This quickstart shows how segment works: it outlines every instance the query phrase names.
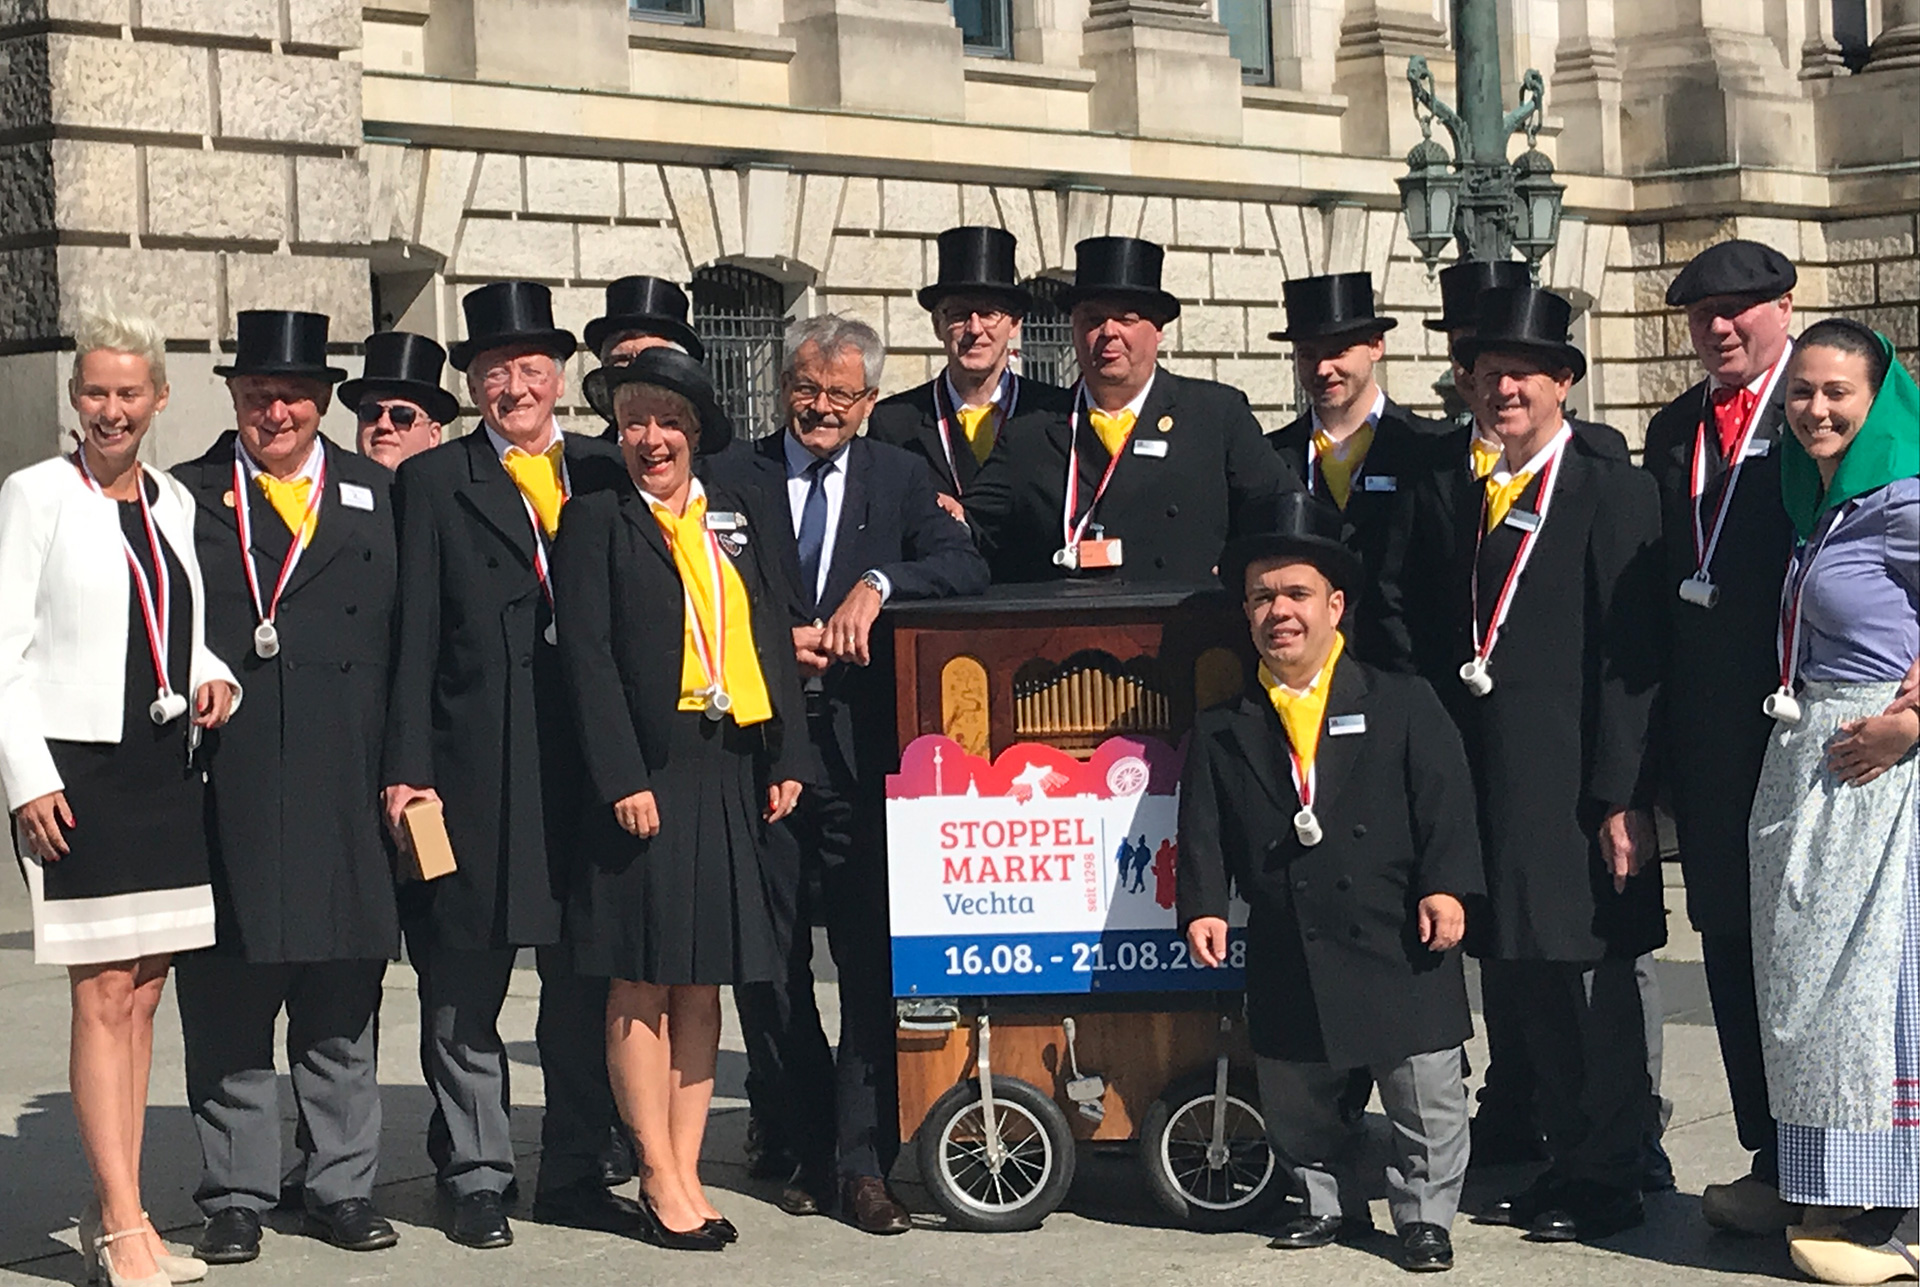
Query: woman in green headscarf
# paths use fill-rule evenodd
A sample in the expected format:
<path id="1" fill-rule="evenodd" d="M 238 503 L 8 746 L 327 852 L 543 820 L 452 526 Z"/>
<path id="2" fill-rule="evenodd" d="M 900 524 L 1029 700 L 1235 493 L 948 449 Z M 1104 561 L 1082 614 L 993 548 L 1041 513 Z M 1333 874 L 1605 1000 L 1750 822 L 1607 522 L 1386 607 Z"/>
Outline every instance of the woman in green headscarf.
<path id="1" fill-rule="evenodd" d="M 1874 1283 L 1915 1273 L 1913 1258 L 1894 1233 L 1904 1213 L 1920 1205 L 1920 833 L 1916 829 L 1920 711 L 1889 706 L 1920 649 L 1920 392 L 1884 337 L 1855 322 L 1837 318 L 1811 326 L 1798 342 L 1784 377 L 1789 436 L 1782 441 L 1782 494 L 1799 537 L 1781 603 L 1781 687 L 1766 704 L 1776 721 L 1750 820 L 1754 962 L 1769 1093 L 1778 1128 L 1782 1198 L 1807 1209 L 1788 1237 L 1795 1263 L 1823 1282 Z"/>

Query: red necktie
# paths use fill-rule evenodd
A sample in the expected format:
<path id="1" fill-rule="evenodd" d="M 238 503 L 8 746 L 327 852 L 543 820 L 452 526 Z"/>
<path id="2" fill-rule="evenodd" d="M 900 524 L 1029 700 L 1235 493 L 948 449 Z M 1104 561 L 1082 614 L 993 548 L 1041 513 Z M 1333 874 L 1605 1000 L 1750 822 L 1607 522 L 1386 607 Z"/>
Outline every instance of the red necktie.
<path id="1" fill-rule="evenodd" d="M 1757 395 L 1745 387 L 1723 387 L 1713 390 L 1712 401 L 1715 426 L 1724 461 L 1732 463 L 1742 435 L 1758 401 Z"/>

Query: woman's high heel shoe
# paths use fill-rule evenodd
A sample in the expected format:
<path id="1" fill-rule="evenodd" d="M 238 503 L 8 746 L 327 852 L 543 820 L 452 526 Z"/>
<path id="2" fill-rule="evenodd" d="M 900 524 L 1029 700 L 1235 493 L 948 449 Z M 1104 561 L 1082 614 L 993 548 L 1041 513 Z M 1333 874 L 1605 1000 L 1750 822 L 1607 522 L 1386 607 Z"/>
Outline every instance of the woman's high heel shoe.
<path id="1" fill-rule="evenodd" d="M 143 1211 L 142 1218 L 162 1249 L 154 1255 L 156 1264 L 172 1284 L 193 1283 L 205 1278 L 208 1272 L 207 1263 L 197 1258 L 177 1255 L 166 1249 L 166 1244 L 153 1227 L 149 1216 Z M 89 1268 L 89 1281 L 97 1280 L 97 1258 L 94 1253 L 94 1245 L 104 1232 L 100 1207 L 97 1198 L 89 1201 L 79 1217 L 78 1234 L 82 1255 Z"/>
<path id="2" fill-rule="evenodd" d="M 722 1216 L 707 1220 L 702 1227 L 702 1231 L 716 1238 L 726 1245 L 738 1242 L 739 1234 L 736 1226 L 726 1217 Z"/>
<path id="3" fill-rule="evenodd" d="M 89 1243 L 84 1244 L 88 1281 L 94 1283 L 104 1281 L 111 1287 L 171 1287 L 171 1280 L 164 1270 L 157 1268 L 153 1274 L 138 1278 L 123 1276 L 114 1265 L 110 1250 L 111 1244 L 125 1239 L 148 1236 L 148 1229 L 144 1224 L 139 1228 L 102 1234 Z"/>
<path id="4" fill-rule="evenodd" d="M 639 1204 L 642 1215 L 641 1240 L 664 1249 L 695 1251 L 722 1251 L 726 1245 L 725 1241 L 711 1231 L 707 1225 L 689 1232 L 678 1232 L 668 1229 L 661 1220 L 647 1196 L 642 1191 Z"/>

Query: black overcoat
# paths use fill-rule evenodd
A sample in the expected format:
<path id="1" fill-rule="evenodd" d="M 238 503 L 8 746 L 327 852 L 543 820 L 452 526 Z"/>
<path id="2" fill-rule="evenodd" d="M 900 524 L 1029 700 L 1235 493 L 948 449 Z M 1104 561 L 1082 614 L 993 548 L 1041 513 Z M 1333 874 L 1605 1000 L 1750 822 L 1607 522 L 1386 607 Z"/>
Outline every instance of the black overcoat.
<path id="1" fill-rule="evenodd" d="M 1405 517 L 1419 477 L 1432 468 L 1449 431 L 1440 423 L 1416 416 L 1388 399 L 1359 474 L 1355 475 L 1343 519 L 1343 543 L 1359 558 L 1367 578 L 1359 593 L 1351 597 L 1343 627 L 1356 658 L 1384 669 L 1403 672 L 1412 669 L 1411 646 L 1399 617 L 1384 606 L 1398 598 L 1396 579 L 1405 559 L 1393 544 L 1409 530 Z M 1267 439 L 1294 475 L 1306 479 L 1313 418 L 1307 412 Z M 1315 493 L 1332 505 L 1333 495 L 1316 469 L 1313 480 Z"/>
<path id="2" fill-rule="evenodd" d="M 1359 716 L 1365 730 L 1336 736 L 1324 726 L 1316 762 L 1317 809 L 1326 837 L 1313 848 L 1300 844 L 1291 823 L 1300 803 L 1289 772 L 1288 740 L 1268 698 L 1257 687 L 1199 716 L 1189 742 L 1181 788 L 1177 880 L 1181 931 L 1198 916 L 1226 916 L 1230 883 L 1248 900 L 1247 1000 L 1253 1047 L 1262 1056 L 1354 1068 L 1461 1045 L 1473 1033 L 1459 952 L 1434 953 L 1418 940 L 1417 903 L 1431 893 L 1450 893 L 1466 904 L 1470 925 L 1483 906 L 1484 881 L 1471 779 L 1458 734 L 1424 679 L 1390 674 L 1343 656 L 1333 672 L 1327 719 Z"/>
<path id="3" fill-rule="evenodd" d="M 1795 536 L 1780 496 L 1779 441 L 1785 430 L 1783 379 L 1760 414 L 1754 441 L 1765 446 L 1743 463 L 1711 567 L 1719 599 L 1710 611 L 1681 601 L 1676 590 L 1697 569 L 1691 481 L 1696 429 L 1706 420 L 1706 489 L 1701 502 L 1701 531 L 1708 534 L 1731 472 L 1718 449 L 1704 380 L 1657 413 L 1648 425 L 1644 465 L 1660 487 L 1666 559 L 1662 590 L 1670 625 L 1661 697 L 1656 713 L 1657 764 L 1677 825 L 1690 920 L 1704 934 L 1749 935 L 1747 820 L 1773 722 L 1761 711 L 1765 697 L 1778 686 L 1776 635 L 1781 589 Z"/>
<path id="4" fill-rule="evenodd" d="M 1657 488 L 1641 469 L 1603 455 L 1577 432 L 1563 455 L 1548 514 L 1490 663 L 1495 688 L 1484 698 L 1470 696 L 1457 673 L 1472 654 L 1473 582 L 1480 577 L 1479 611 L 1488 617 L 1521 535 L 1510 522 L 1490 532 L 1475 558 L 1484 486 L 1468 472 L 1464 431 L 1450 454 L 1458 466 L 1429 476 L 1416 492 L 1404 582 L 1408 628 L 1419 665 L 1461 729 L 1474 772 L 1486 858 L 1491 921 L 1469 936 L 1470 950 L 1494 958 L 1591 962 L 1610 956 L 1637 956 L 1665 943 L 1664 911 L 1658 864 L 1649 866 L 1617 895 L 1601 860 L 1596 829 L 1608 811 L 1647 803 L 1651 716 L 1659 678 L 1665 622 Z M 1537 503 L 1538 479 L 1514 507 L 1530 512 Z"/>
<path id="5" fill-rule="evenodd" d="M 207 735 L 209 778 L 206 800 L 217 922 L 216 951 L 260 964 L 395 958 L 399 941 L 392 868 L 382 831 L 379 790 L 396 578 L 395 534 L 389 470 L 321 438 L 326 474 L 316 527 L 283 592 L 276 616 L 281 651 L 270 660 L 257 657 L 252 642 L 257 619 L 241 557 L 234 488 L 235 434 L 229 431 L 203 455 L 172 470 L 196 498 L 195 547 L 205 582 L 207 646 L 232 663 L 247 699 L 234 721 Z M 263 598 L 270 598 L 293 534 L 256 487 L 251 494 L 252 545 Z"/>
<path id="6" fill-rule="evenodd" d="M 936 386 L 945 380 L 944 372 L 933 380 L 880 401 L 869 416 L 866 433 L 870 439 L 895 445 L 920 456 L 932 468 L 939 491 L 964 499 L 984 463 L 977 461 L 956 417 L 948 422 L 948 442 L 943 445 L 935 398 Z M 1050 384 L 1014 376 L 1013 416 L 1000 427 L 999 436 L 1024 434 L 1039 431 L 1045 424 L 1064 419 L 1072 409 L 1072 392 Z"/>
<path id="7" fill-rule="evenodd" d="M 451 948 L 467 951 L 556 941 L 584 783 L 577 735 L 556 649 L 543 640 L 550 613 L 534 569 L 535 543 L 525 505 L 486 433 L 478 430 L 402 463 L 395 489 L 400 565 L 394 680 L 388 720 L 384 781 L 438 790 L 458 868 L 456 873 L 402 890 L 403 914 L 422 932 Z M 565 458 L 574 500 L 627 481 L 617 451 L 603 441 L 570 434 L 565 437 Z"/>
<path id="8" fill-rule="evenodd" d="M 1157 371 L 1127 449 L 1094 516 L 1106 536 L 1123 540 L 1123 565 L 1118 569 L 1070 573 L 1052 562 L 1064 543 L 1063 503 L 1070 444 L 1069 417 L 1047 421 L 1041 433 L 1003 435 L 964 500 L 996 582 L 1108 577 L 1132 581 L 1198 582 L 1210 579 L 1227 539 L 1241 533 L 1247 501 L 1303 485 L 1267 446 L 1243 392 L 1224 384 L 1179 376 L 1163 368 Z M 1083 415 L 1078 420 L 1077 511 L 1085 512 L 1111 459 Z"/>

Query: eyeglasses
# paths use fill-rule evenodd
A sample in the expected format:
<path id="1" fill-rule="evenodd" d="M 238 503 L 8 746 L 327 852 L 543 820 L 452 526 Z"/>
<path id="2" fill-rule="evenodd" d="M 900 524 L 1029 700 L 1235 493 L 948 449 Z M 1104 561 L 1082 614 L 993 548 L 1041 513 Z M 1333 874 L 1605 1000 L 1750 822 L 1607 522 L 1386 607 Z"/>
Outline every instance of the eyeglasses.
<path id="1" fill-rule="evenodd" d="M 813 405 L 824 395 L 830 407 L 837 412 L 846 411 L 873 392 L 871 388 L 854 391 L 826 388 L 808 382 L 796 382 L 789 386 L 790 397 L 802 405 Z"/>
<path id="2" fill-rule="evenodd" d="M 995 326 L 1006 322 L 1012 315 L 1008 310 L 995 306 L 965 308 L 954 306 L 941 309 L 940 317 L 943 325 L 949 329 L 963 326 L 976 317 L 984 326 Z"/>
<path id="3" fill-rule="evenodd" d="M 389 418 L 396 429 L 404 430 L 412 426 L 423 413 L 412 406 L 398 403 L 388 404 L 369 402 L 358 408 L 358 423 L 363 426 L 375 425 L 385 416 Z"/>

